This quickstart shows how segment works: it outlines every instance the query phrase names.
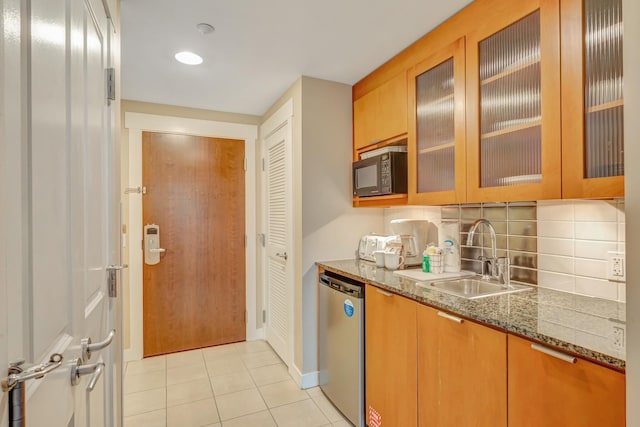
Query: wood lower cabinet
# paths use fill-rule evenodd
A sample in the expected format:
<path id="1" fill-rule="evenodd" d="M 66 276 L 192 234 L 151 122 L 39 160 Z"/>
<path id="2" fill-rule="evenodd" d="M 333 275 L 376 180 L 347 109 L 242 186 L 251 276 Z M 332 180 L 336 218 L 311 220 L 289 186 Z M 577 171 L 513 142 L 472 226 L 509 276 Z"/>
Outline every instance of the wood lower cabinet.
<path id="1" fill-rule="evenodd" d="M 365 412 L 368 426 L 399 427 L 450 427 L 454 426 L 495 427 L 625 427 L 625 374 L 545 347 L 527 340 L 438 310 L 367 284 L 365 295 L 366 360 L 365 364 L 366 398 Z"/>
<path id="2" fill-rule="evenodd" d="M 366 380 L 366 403 L 365 407 L 367 424 L 391 427 L 415 427 L 417 423 L 417 388 L 416 365 L 417 346 L 416 331 L 416 303 L 406 298 L 383 291 L 367 284 L 365 292 L 365 302 L 366 360 L 365 364 Z M 380 423 L 372 422 L 371 417 L 374 412 L 380 419 Z"/>
<path id="3" fill-rule="evenodd" d="M 532 341 L 509 335 L 508 342 L 508 371 L 509 385 L 508 402 L 509 426 L 515 427 L 528 426 L 599 427 L 625 427 L 625 375 L 581 359 L 568 356 L 568 360 L 562 360 L 532 348 Z"/>
<path id="4" fill-rule="evenodd" d="M 507 374 L 506 370 L 507 346 L 506 333 L 456 317 L 426 306 L 418 305 L 417 312 L 418 353 L 418 426 L 425 427 L 474 426 L 479 427 L 507 427 Z"/>

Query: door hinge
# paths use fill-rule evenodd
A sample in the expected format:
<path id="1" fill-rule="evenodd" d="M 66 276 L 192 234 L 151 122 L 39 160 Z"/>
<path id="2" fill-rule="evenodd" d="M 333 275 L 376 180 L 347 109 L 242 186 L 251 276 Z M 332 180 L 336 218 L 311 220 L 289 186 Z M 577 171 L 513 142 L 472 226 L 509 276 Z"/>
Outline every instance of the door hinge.
<path id="1" fill-rule="evenodd" d="M 247 169 L 247 159 L 245 156 L 244 161 L 244 170 L 246 173 Z"/>
<path id="2" fill-rule="evenodd" d="M 262 312 L 262 322 L 265 323 L 266 321 L 266 310 L 263 309 Z"/>
<path id="3" fill-rule="evenodd" d="M 115 68 L 107 68 L 106 70 L 107 86 L 107 99 L 113 102 L 116 98 L 116 91 L 115 72 Z"/>
<path id="4" fill-rule="evenodd" d="M 262 247 L 265 247 L 266 243 L 266 237 L 265 233 L 261 233 L 257 236 L 259 236 L 259 240 L 260 242 Z"/>
<path id="5" fill-rule="evenodd" d="M 264 158 L 260 159 L 262 160 L 262 171 L 265 171 L 265 160 Z"/>

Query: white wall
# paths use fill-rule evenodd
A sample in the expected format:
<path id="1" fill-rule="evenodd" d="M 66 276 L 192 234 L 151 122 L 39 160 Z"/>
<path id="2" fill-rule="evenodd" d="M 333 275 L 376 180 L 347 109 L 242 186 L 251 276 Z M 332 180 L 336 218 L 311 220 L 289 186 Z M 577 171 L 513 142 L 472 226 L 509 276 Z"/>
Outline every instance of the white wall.
<path id="1" fill-rule="evenodd" d="M 306 77 L 302 77 L 302 313 L 302 330 L 303 350 L 302 373 L 317 372 L 317 268 L 314 262 L 323 260 L 354 259 L 360 236 L 374 231 L 379 233 L 383 231 L 383 217 L 381 209 L 354 209 L 352 205 L 351 188 L 352 124 L 352 86 Z"/>
<path id="2" fill-rule="evenodd" d="M 640 2 L 636 0 L 623 0 L 624 38 L 624 59 L 625 133 L 625 201 L 626 215 L 629 220 L 626 225 L 627 293 L 627 379 L 627 427 L 640 426 L 640 356 L 640 262 L 640 193 L 640 169 L 637 164 L 640 159 L 640 98 L 640 50 L 637 43 L 640 39 Z"/>
<path id="3" fill-rule="evenodd" d="M 384 232 L 382 209 L 356 209 L 352 208 L 351 185 L 352 130 L 352 88 L 347 85 L 303 76 L 295 82 L 263 116 L 263 122 L 292 97 L 294 103 L 293 134 L 293 153 L 294 255 L 294 267 L 295 285 L 293 370 L 302 377 L 296 378 L 304 387 L 314 385 L 317 381 L 317 268 L 314 262 L 354 258 L 359 239 L 362 235 L 372 232 Z M 259 277 L 259 293 L 263 292 L 264 277 Z M 258 200 L 259 217 L 261 218 L 264 201 Z"/>

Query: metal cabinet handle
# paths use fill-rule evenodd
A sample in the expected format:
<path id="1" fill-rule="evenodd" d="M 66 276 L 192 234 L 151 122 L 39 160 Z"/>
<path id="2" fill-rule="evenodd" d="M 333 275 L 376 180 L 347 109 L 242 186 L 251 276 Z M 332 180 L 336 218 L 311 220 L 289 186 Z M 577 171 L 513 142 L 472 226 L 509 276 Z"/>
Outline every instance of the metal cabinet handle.
<path id="1" fill-rule="evenodd" d="M 82 352 L 81 359 L 84 363 L 90 360 L 92 352 L 98 351 L 103 349 L 110 345 L 115 335 L 116 331 L 115 329 L 112 329 L 104 340 L 96 343 L 92 343 L 91 338 L 81 338 L 81 350 Z"/>
<path id="2" fill-rule="evenodd" d="M 149 249 L 149 252 L 154 253 L 162 253 L 166 252 L 166 249 L 164 248 L 153 248 Z"/>
<path id="3" fill-rule="evenodd" d="M 81 376 L 92 374 L 92 376 L 87 386 L 86 390 L 90 392 L 94 389 L 97 382 L 102 373 L 105 366 L 103 362 L 92 364 L 82 364 L 82 358 L 77 358 L 72 361 L 71 373 L 71 377 L 70 379 L 73 386 L 79 384 Z"/>
<path id="4" fill-rule="evenodd" d="M 461 324 L 465 321 L 463 319 L 449 314 L 444 312 L 438 311 L 437 314 L 440 317 L 450 320 L 459 324 Z"/>
<path id="5" fill-rule="evenodd" d="M 282 253 L 276 253 L 275 255 L 284 259 L 285 260 L 289 259 L 288 258 L 288 256 L 286 252 Z"/>
<path id="6" fill-rule="evenodd" d="M 532 349 L 543 353 L 568 363 L 574 364 L 577 362 L 577 358 L 558 351 L 552 349 L 532 342 L 531 347 Z"/>
<path id="7" fill-rule="evenodd" d="M 377 292 L 387 297 L 393 297 L 394 295 L 393 293 L 387 292 L 380 289 L 376 288 L 376 292 Z"/>

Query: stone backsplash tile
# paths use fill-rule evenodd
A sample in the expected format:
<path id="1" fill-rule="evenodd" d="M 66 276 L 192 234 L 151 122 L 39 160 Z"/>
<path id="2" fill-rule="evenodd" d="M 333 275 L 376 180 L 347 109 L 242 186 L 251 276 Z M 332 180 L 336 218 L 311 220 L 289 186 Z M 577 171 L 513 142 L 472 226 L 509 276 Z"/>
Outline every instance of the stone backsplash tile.
<path id="1" fill-rule="evenodd" d="M 469 230 L 474 221 L 480 218 L 484 218 L 490 221 L 494 227 L 496 234 L 497 257 L 509 257 L 512 264 L 512 277 L 514 281 L 519 281 L 530 284 L 537 284 L 537 273 L 536 269 L 537 261 L 537 243 L 536 202 L 526 202 L 517 204 L 503 203 L 491 203 L 442 207 L 441 212 L 443 218 L 459 220 L 460 228 L 460 236 L 462 268 L 477 272 L 481 272 L 481 263 L 477 260 L 479 256 L 491 256 L 491 237 L 487 226 L 480 226 L 475 233 L 472 246 L 466 245 Z"/>

